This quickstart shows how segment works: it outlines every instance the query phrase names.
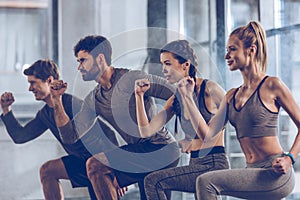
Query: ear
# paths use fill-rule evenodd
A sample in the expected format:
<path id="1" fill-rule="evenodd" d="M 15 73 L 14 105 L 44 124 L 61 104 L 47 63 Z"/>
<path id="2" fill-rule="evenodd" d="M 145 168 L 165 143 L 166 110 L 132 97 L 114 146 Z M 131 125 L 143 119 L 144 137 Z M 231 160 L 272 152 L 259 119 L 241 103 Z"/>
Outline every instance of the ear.
<path id="1" fill-rule="evenodd" d="M 256 55 L 257 48 L 256 45 L 251 45 L 249 48 L 249 53 L 253 55 Z"/>
<path id="2" fill-rule="evenodd" d="M 54 79 L 53 76 L 49 76 L 46 81 L 48 83 L 52 83 Z"/>
<path id="3" fill-rule="evenodd" d="M 99 54 L 96 59 L 97 64 L 100 65 L 106 63 L 106 60 L 104 54 Z"/>
<path id="4" fill-rule="evenodd" d="M 186 61 L 186 62 L 182 64 L 183 69 L 185 70 L 189 69 L 190 65 L 190 60 Z"/>

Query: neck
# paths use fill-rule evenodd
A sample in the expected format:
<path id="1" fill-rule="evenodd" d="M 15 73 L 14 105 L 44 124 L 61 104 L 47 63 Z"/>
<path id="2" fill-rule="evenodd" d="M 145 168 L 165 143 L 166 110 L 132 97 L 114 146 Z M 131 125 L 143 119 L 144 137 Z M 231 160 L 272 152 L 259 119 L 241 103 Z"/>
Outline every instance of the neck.
<path id="1" fill-rule="evenodd" d="M 257 66 L 252 66 L 244 68 L 241 72 L 243 77 L 243 80 L 244 82 L 242 87 L 249 89 L 248 88 L 256 87 L 258 81 L 260 81 L 265 75 L 265 73 L 260 70 L 259 67 L 260 66 L 255 65 Z"/>
<path id="2" fill-rule="evenodd" d="M 48 97 L 43 100 L 50 108 L 53 108 L 54 107 L 53 102 L 50 94 Z"/>
<path id="3" fill-rule="evenodd" d="M 111 78 L 114 72 L 114 68 L 111 66 L 109 66 L 105 68 L 102 75 L 99 77 L 97 82 L 101 84 L 101 86 L 105 89 L 109 89 L 111 86 Z"/>

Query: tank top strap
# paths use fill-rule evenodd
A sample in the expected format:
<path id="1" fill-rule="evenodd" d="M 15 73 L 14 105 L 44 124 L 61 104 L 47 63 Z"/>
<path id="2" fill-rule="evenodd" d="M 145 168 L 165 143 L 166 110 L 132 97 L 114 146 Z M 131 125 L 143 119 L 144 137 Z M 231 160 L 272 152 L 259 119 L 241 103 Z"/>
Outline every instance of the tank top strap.
<path id="1" fill-rule="evenodd" d="M 200 101 L 204 101 L 205 90 L 207 81 L 209 80 L 205 79 L 204 79 L 201 84 L 200 87 L 200 89 L 198 101 L 198 105 L 200 106 L 202 102 Z"/>

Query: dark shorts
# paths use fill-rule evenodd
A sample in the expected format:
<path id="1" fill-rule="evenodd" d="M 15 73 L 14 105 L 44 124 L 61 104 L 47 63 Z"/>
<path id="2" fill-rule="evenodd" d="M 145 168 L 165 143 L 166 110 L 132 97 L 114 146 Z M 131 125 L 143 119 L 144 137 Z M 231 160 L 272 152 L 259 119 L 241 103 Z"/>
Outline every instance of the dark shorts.
<path id="1" fill-rule="evenodd" d="M 70 181 L 73 188 L 80 187 L 87 187 L 88 189 L 91 200 L 95 200 L 97 199 L 92 186 L 88 178 L 86 170 L 86 162 L 88 158 L 84 158 L 73 155 L 69 155 L 61 158 L 64 165 Z"/>
<path id="2" fill-rule="evenodd" d="M 110 164 L 109 168 L 112 168 L 114 172 L 118 182 L 121 187 L 127 186 L 132 184 L 143 180 L 145 176 L 154 171 L 166 168 L 173 167 L 177 165 L 180 154 L 177 144 L 175 142 L 167 145 L 163 144 L 155 144 L 148 142 L 139 143 L 126 145 L 120 147 L 116 149 L 105 153 L 106 157 L 107 157 Z"/>
<path id="3" fill-rule="evenodd" d="M 70 180 L 73 188 L 78 187 L 87 187 L 91 185 L 91 184 L 88 179 L 86 171 L 86 159 L 72 155 L 68 155 L 61 158 L 63 162 Z"/>

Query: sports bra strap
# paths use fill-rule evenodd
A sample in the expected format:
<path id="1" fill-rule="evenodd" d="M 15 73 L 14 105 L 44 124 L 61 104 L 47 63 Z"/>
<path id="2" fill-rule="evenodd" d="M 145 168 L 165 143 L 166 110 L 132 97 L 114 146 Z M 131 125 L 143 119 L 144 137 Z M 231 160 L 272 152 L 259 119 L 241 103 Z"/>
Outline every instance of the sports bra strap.
<path id="1" fill-rule="evenodd" d="M 259 84 L 257 88 L 257 92 L 259 90 L 261 86 L 264 82 L 264 81 L 270 76 L 266 75 Z"/>

